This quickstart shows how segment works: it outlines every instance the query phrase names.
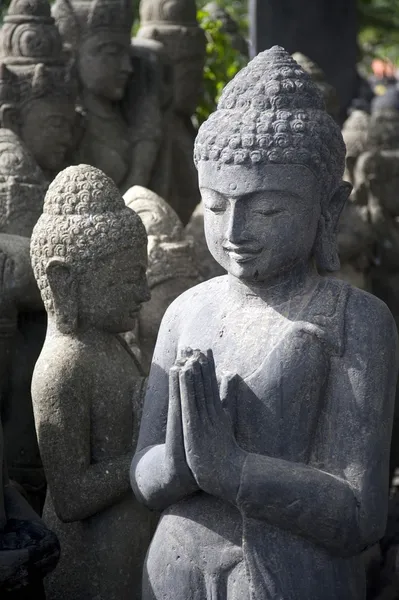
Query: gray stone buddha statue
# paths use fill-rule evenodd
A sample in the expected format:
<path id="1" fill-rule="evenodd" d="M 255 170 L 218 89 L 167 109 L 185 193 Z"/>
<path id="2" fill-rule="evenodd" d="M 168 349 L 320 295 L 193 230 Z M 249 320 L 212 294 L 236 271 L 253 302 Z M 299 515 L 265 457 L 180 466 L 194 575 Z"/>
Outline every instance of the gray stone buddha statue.
<path id="1" fill-rule="evenodd" d="M 17 133 L 49 180 L 65 165 L 66 156 L 73 142 L 75 122 L 75 102 L 77 90 L 72 63 L 69 55 L 63 51 L 61 38 L 50 12 L 50 6 L 47 0 L 12 0 L 5 16 L 0 31 L 0 61 L 7 67 L 9 74 L 9 85 L 15 85 L 14 97 L 15 101 L 4 109 L 3 122 L 6 118 L 6 126 Z"/>
<path id="2" fill-rule="evenodd" d="M 320 276 L 317 271 L 335 272 L 339 267 L 336 225 L 351 188 L 344 180 L 345 148 L 339 127 L 325 111 L 322 95 L 310 78 L 283 48 L 275 47 L 260 54 L 226 86 L 215 113 L 199 128 L 194 154 L 205 211 L 205 232 L 210 252 L 228 273 L 189 289 L 170 306 L 163 318 L 151 367 L 137 449 L 131 468 L 131 482 L 138 500 L 163 512 L 145 561 L 142 600 L 250 600 L 270 598 L 289 600 L 365 600 L 365 577 L 362 551 L 382 538 L 386 522 L 388 494 L 388 460 L 398 360 L 396 327 L 390 311 L 379 299 L 336 279 Z"/>
<path id="3" fill-rule="evenodd" d="M 193 164 L 192 155 L 195 136 L 195 130 L 191 120 L 201 96 L 203 72 L 205 57 L 205 34 L 199 26 L 196 16 L 196 5 L 194 0 L 142 0 L 140 4 L 140 28 L 137 34 L 138 39 L 152 39 L 162 43 L 166 54 L 173 67 L 174 94 L 171 109 L 166 117 L 166 127 L 163 146 L 159 158 L 163 167 L 156 174 L 150 187 L 168 202 L 176 212 L 185 226 L 200 200 L 197 175 Z"/>
<path id="4" fill-rule="evenodd" d="M 196 260 L 193 240 L 185 234 L 181 221 L 169 204 L 152 191 L 135 185 L 124 196 L 126 205 L 137 213 L 142 220 L 146 229 L 148 240 L 148 260 L 147 277 L 151 295 L 151 299 L 143 305 L 138 318 L 137 343 L 140 349 L 142 363 L 145 371 L 149 372 L 153 353 L 159 329 L 164 313 L 171 303 L 183 292 L 197 284 L 202 280 Z"/>
<path id="5" fill-rule="evenodd" d="M 353 110 L 345 122 L 342 129 L 342 133 L 346 148 L 346 162 L 345 179 L 353 184 L 354 169 L 357 160 L 360 155 L 368 149 L 368 140 L 370 119 L 370 115 L 364 111 L 358 110 Z"/>
<path id="6" fill-rule="evenodd" d="M 131 43 L 131 31 L 133 23 L 133 4 L 128 0 L 57 0 L 51 8 L 65 45 L 76 59 L 80 88 L 79 109 L 84 116 L 76 150 L 71 157 L 72 162 L 83 162 L 99 168 L 114 180 L 123 193 L 134 184 L 148 185 L 162 138 L 162 119 L 158 89 L 147 82 L 151 74 L 140 68 L 142 62 Z M 156 52 L 152 57 L 156 61 Z"/>
<path id="7" fill-rule="evenodd" d="M 47 336 L 32 379 L 32 396 L 40 450 L 48 482 L 48 492 L 43 513 L 46 521 L 58 535 L 63 550 L 58 568 L 46 581 L 47 596 L 54 600 L 75 600 L 82 598 L 116 600 L 139 600 L 142 567 L 152 528 L 152 516 L 132 495 L 129 484 L 129 468 L 137 438 L 138 423 L 145 380 L 135 358 L 119 335 L 133 328 L 141 303 L 150 299 L 146 278 L 147 258 L 147 239 L 145 229 L 139 217 L 127 208 L 113 181 L 95 167 L 82 165 L 67 168 L 57 176 L 50 186 L 45 199 L 43 213 L 34 229 L 31 241 L 31 255 L 34 272 L 48 315 Z"/>

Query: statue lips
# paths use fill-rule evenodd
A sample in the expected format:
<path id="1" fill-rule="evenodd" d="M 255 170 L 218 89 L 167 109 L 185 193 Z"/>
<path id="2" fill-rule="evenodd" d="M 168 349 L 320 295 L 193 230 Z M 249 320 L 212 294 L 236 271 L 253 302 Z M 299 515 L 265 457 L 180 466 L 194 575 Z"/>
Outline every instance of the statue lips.
<path id="1" fill-rule="evenodd" d="M 227 244 L 222 246 L 226 253 L 236 262 L 241 263 L 248 262 L 255 259 L 262 251 L 262 249 L 258 249 L 247 246 L 239 246 Z"/>

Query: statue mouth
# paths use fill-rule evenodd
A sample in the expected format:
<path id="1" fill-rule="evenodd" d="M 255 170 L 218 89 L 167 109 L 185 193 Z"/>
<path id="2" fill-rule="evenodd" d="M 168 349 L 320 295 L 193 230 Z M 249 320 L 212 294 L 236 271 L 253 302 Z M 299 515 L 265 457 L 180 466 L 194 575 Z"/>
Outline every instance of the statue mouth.
<path id="1" fill-rule="evenodd" d="M 255 259 L 262 251 L 262 249 L 257 249 L 243 246 L 225 245 L 223 248 L 230 258 L 236 262 L 241 263 L 248 262 Z"/>

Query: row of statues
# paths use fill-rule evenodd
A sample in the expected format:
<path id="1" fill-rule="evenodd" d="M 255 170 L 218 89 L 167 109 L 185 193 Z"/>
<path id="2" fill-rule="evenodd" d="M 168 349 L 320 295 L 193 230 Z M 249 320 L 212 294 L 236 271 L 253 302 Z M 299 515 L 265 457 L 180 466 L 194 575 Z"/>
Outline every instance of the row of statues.
<path id="1" fill-rule="evenodd" d="M 364 599 L 364 549 L 374 547 L 384 533 L 389 476 L 388 464 L 397 371 L 395 320 L 380 300 L 361 290 L 374 291 L 395 312 L 396 300 L 380 267 L 391 264 L 396 276 L 395 139 L 394 115 L 353 114 L 343 130 L 345 140 L 359 126 L 362 132 L 347 152 L 336 120 L 337 100 L 318 67 L 299 54 L 295 59 L 278 46 L 259 55 L 225 88 L 216 111 L 196 134 L 191 118 L 200 96 L 206 41 L 192 0 L 141 0 L 139 33 L 132 39 L 132 3 L 125 0 L 56 0 L 51 8 L 47 0 L 12 0 L 0 32 L 0 247 L 3 311 L 0 315 L 2 354 L 0 453 L 0 592 L 25 588 L 43 598 L 43 576 L 48 599 L 238 600 L 272 598 Z"/>

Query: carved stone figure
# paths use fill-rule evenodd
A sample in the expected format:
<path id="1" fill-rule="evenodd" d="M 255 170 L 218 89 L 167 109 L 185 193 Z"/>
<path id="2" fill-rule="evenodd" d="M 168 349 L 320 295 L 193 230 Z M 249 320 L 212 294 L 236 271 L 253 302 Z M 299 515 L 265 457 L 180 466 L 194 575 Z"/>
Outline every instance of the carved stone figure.
<path id="1" fill-rule="evenodd" d="M 185 229 L 187 235 L 191 237 L 194 241 L 194 250 L 196 259 L 202 278 L 206 280 L 225 274 L 225 270 L 220 265 L 213 257 L 208 248 L 204 228 L 204 207 L 202 202 L 200 202 L 193 213 Z"/>
<path id="2" fill-rule="evenodd" d="M 367 150 L 369 125 L 370 121 L 370 115 L 364 111 L 358 110 L 353 110 L 343 125 L 342 133 L 346 148 L 346 161 L 345 180 L 346 180 L 353 184 L 353 177 L 355 165 L 357 160 L 360 155 Z"/>
<path id="3" fill-rule="evenodd" d="M 188 290 L 169 307 L 161 325 L 150 374 L 137 450 L 131 468 L 132 485 L 139 500 L 163 512 L 146 558 L 142 599 L 149 600 L 219 599 L 224 600 L 279 598 L 286 600 L 363 600 L 366 592 L 362 550 L 378 541 L 385 531 L 388 490 L 388 457 L 397 370 L 397 334 L 392 315 L 382 301 L 337 279 L 319 276 L 315 267 L 332 272 L 339 268 L 336 233 L 339 214 L 350 193 L 350 185 L 342 180 L 345 164 L 345 148 L 339 128 L 325 111 L 322 95 L 311 80 L 284 49 L 275 47 L 259 55 L 226 86 L 216 111 L 200 129 L 194 150 L 205 210 L 205 228 L 210 252 L 229 273 Z"/>
<path id="4" fill-rule="evenodd" d="M 368 150 L 394 150 L 399 148 L 399 111 L 393 110 L 383 110 L 372 113 L 369 124 L 368 145 Z"/>
<path id="5" fill-rule="evenodd" d="M 31 154 L 16 135 L 11 130 L 0 128 L 0 232 L 18 235 L 30 238 L 33 228 L 42 212 L 43 201 L 48 185 L 43 173 L 35 162 Z"/>
<path id="6" fill-rule="evenodd" d="M 82 165 L 66 169 L 57 176 L 50 186 L 45 199 L 43 213 L 34 230 L 31 243 L 32 265 L 48 315 L 48 327 L 44 347 L 35 368 L 32 384 L 32 394 L 39 445 L 48 483 L 48 491 L 44 512 L 46 521 L 58 535 L 63 550 L 58 569 L 48 578 L 46 587 L 50 599 L 105 598 L 109 600 L 139 599 L 142 565 L 151 533 L 151 514 L 135 500 L 129 488 L 129 467 L 135 444 L 144 378 L 134 357 L 118 334 L 132 329 L 141 303 L 149 299 L 146 277 L 147 257 L 145 228 L 137 215 L 126 207 L 114 183 L 97 168 Z"/>
<path id="7" fill-rule="evenodd" d="M 21 237 L 1 234 L 0 239 L 1 286 L 0 299 L 0 475 L 0 595 L 12 598 L 43 598 L 41 579 L 56 566 L 59 556 L 59 544 L 55 535 L 49 531 L 9 479 L 5 459 L 5 447 L 1 422 L 7 421 L 9 414 L 7 387 L 12 354 L 11 349 L 17 326 L 17 317 L 20 310 L 40 304 L 40 299 L 30 266 L 29 255 L 29 240 Z"/>
<path id="8" fill-rule="evenodd" d="M 9 350 L 10 359 L 5 377 L 7 381 L 7 389 L 3 391 L 4 399 L 9 407 L 7 421 L 3 423 L 7 461 L 11 478 L 21 485 L 33 508 L 40 514 L 43 506 L 46 482 L 40 458 L 33 415 L 30 388 L 33 369 L 43 344 L 46 327 L 46 316 L 43 310 L 42 303 L 38 301 L 33 305 L 29 302 L 22 306 L 16 316 L 14 333 Z M 0 128 L 0 233 L 22 235 L 23 244 L 29 249 L 29 239 L 34 226 L 41 213 L 47 185 L 44 175 L 37 166 L 31 155 L 16 135 L 8 129 Z M 24 264 L 26 269 L 25 277 L 34 281 L 31 268 L 30 261 L 26 260 Z"/>
<path id="9" fill-rule="evenodd" d="M 205 34 L 198 24 L 196 16 L 196 0 L 142 0 L 140 4 L 140 28 L 137 34 L 137 38 L 153 39 L 163 43 L 166 54 L 173 66 L 174 88 L 173 106 L 166 117 L 167 121 L 163 147 L 161 149 L 159 159 L 162 165 L 157 177 L 153 180 L 151 188 L 168 201 L 185 226 L 200 200 L 198 186 L 198 179 L 192 159 L 195 131 L 191 118 L 195 111 L 201 95 L 203 71 L 205 58 Z"/>
<path id="10" fill-rule="evenodd" d="M 322 69 L 313 61 L 308 57 L 299 52 L 292 54 L 295 61 L 309 74 L 322 93 L 328 114 L 338 122 L 339 120 L 340 104 L 338 95 L 334 87 L 328 82 Z"/>
<path id="11" fill-rule="evenodd" d="M 6 65 L 8 73 L 7 82 L 8 87 L 16 86 L 14 93 L 14 101 L 1 107 L 3 125 L 17 133 L 50 181 L 65 164 L 66 155 L 72 145 L 75 120 L 76 81 L 74 77 L 70 57 L 62 50 L 62 41 L 50 12 L 50 6 L 47 0 L 12 0 L 0 31 L 0 61 Z"/>
<path id="12" fill-rule="evenodd" d="M 98 167 L 111 177 L 123 193 L 134 184 L 148 185 L 162 138 L 162 116 L 159 103 L 157 82 L 148 82 L 149 74 L 142 66 L 143 61 L 135 53 L 135 46 L 131 46 L 131 30 L 133 22 L 132 2 L 128 0 L 55 0 L 52 11 L 65 44 L 76 58 L 81 91 L 79 103 L 84 119 L 81 129 L 81 136 L 73 159 Z"/>
<path id="13" fill-rule="evenodd" d="M 151 296 L 150 301 L 144 304 L 139 314 L 138 333 L 138 343 L 141 353 L 141 358 L 145 371 L 149 371 L 157 337 L 162 318 L 169 305 L 181 294 L 188 289 L 199 283 L 201 279 L 194 254 L 193 241 L 185 235 L 182 224 L 175 212 L 165 201 L 156 194 L 145 188 L 135 186 L 128 191 L 124 197 L 126 205 L 137 213 L 143 221 L 148 237 L 148 264 L 147 275 Z"/>

